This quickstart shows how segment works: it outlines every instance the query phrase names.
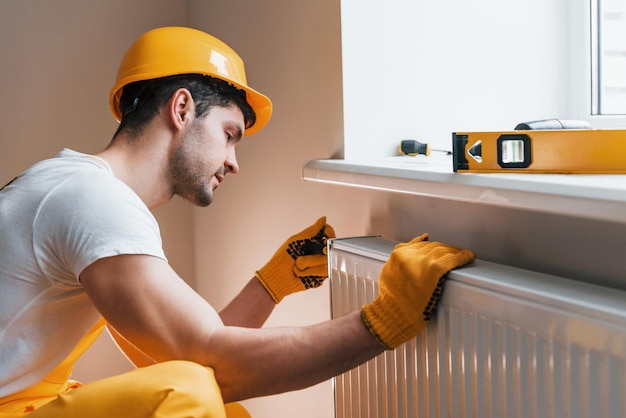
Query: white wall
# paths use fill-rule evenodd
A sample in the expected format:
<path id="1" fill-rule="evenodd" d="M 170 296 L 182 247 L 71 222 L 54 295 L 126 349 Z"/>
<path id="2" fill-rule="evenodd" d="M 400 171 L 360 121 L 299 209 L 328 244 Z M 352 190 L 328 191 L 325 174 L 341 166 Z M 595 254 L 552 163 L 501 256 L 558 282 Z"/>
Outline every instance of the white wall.
<path id="1" fill-rule="evenodd" d="M 461 131 L 512 130 L 518 122 L 556 117 L 567 118 L 568 0 L 445 0 L 422 2 L 410 0 L 387 1 L 384 8 L 377 0 L 342 0 L 343 78 L 344 86 L 345 158 L 352 161 L 378 159 L 396 154 L 400 140 L 411 138 L 430 143 L 435 149 L 451 149 L 451 133 Z"/>
<path id="2" fill-rule="evenodd" d="M 380 234 L 389 239 L 406 240 L 426 231 L 435 239 L 474 249 L 480 258 L 571 277 L 620 285 L 626 261 L 621 255 L 626 228 L 620 225 L 419 197 L 303 182 L 300 169 L 307 159 L 343 155 L 343 114 L 340 1 L 334 0 L 299 2 L 290 0 L 170 1 L 132 1 L 26 0 L 0 3 L 0 182 L 9 181 L 16 172 L 66 146 L 89 152 L 98 150 L 107 144 L 115 125 L 108 112 L 106 101 L 120 56 L 137 35 L 154 26 L 185 23 L 213 33 L 237 49 L 245 60 L 251 85 L 268 94 L 274 102 L 276 113 L 264 131 L 243 141 L 238 150 L 241 173 L 226 179 L 210 208 L 194 210 L 176 200 L 159 214 L 166 250 L 176 270 L 196 284 L 199 292 L 220 309 L 270 256 L 285 238 L 313 222 L 318 216 L 326 214 L 340 236 Z M 327 382 L 306 390 L 245 402 L 256 418 L 331 418 L 333 400 L 331 383 Z M 328 286 L 291 297 L 279 305 L 269 325 L 308 324 L 329 318 Z M 87 380 L 128 367 L 104 340 L 81 363 L 76 377 Z M 423 120 L 444 120 L 449 100 L 441 98 L 432 109 L 424 104 L 419 105 L 429 118 L 417 118 L 414 135 L 435 136 L 440 123 L 424 124 Z M 369 111 L 351 118 L 365 126 L 387 103 L 371 103 Z M 435 80 L 428 90 L 437 97 L 435 86 L 447 86 L 425 62 L 419 68 Z M 468 93 L 459 97 L 465 104 L 454 111 L 462 122 L 463 111 L 476 103 Z M 426 11 L 442 11 L 438 2 L 421 2 Z M 433 53 L 438 38 L 429 38 L 424 48 Z M 540 98 L 556 106 L 547 91 L 536 91 Z M 543 62 L 533 70 L 556 76 Z M 463 56 L 489 59 L 487 50 Z M 489 97 L 495 95 L 486 79 L 482 80 Z M 517 88 L 500 81 L 497 89 Z M 445 22 L 439 30 L 433 22 L 429 27 L 441 35 Z M 474 4 L 488 5 L 486 0 Z M 380 86 L 372 81 L 372 89 Z"/>

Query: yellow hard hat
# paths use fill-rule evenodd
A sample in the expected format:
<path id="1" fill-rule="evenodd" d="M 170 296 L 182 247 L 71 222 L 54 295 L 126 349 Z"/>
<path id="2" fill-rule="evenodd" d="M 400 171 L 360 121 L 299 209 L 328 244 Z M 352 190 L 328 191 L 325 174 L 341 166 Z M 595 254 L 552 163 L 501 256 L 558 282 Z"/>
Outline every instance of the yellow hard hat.
<path id="1" fill-rule="evenodd" d="M 272 112 L 272 104 L 269 98 L 249 87 L 247 83 L 243 61 L 236 52 L 222 41 L 202 31 L 185 27 L 163 27 L 148 31 L 138 38 L 126 53 L 120 64 L 115 83 L 110 93 L 109 102 L 110 108 L 116 120 L 121 121 L 120 100 L 123 87 L 129 83 L 180 74 L 202 74 L 223 80 L 246 92 L 247 101 L 256 113 L 256 123 L 245 131 L 245 136 L 259 131 L 270 119 Z"/>

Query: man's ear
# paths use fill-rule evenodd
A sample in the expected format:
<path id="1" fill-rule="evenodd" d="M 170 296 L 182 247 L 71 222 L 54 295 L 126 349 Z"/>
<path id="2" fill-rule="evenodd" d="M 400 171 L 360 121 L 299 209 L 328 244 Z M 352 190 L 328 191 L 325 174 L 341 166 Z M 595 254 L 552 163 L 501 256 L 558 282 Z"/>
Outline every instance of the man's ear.
<path id="1" fill-rule="evenodd" d="M 176 130 L 181 130 L 191 121 L 190 116 L 194 115 L 195 109 L 195 105 L 191 93 L 185 88 L 180 88 L 173 93 L 169 102 L 169 115 L 173 125 Z"/>

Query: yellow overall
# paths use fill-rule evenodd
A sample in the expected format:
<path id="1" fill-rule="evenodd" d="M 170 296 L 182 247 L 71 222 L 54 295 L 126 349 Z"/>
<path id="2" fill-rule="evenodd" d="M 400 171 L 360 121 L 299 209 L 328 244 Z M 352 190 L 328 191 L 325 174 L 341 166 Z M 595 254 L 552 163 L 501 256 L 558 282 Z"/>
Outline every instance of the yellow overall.
<path id="1" fill-rule="evenodd" d="M 170 361 L 143 368 L 137 368 L 127 373 L 84 384 L 69 379 L 74 363 L 98 337 L 107 324 L 102 318 L 62 363 L 58 366 L 40 383 L 19 392 L 0 399 L 0 418 L 15 418 L 27 416 L 29 418 L 120 418 L 167 418 L 178 417 L 211 418 L 244 418 L 251 416 L 240 404 L 235 403 L 224 405 L 219 388 L 215 380 L 213 370 L 195 363 L 186 361 Z"/>

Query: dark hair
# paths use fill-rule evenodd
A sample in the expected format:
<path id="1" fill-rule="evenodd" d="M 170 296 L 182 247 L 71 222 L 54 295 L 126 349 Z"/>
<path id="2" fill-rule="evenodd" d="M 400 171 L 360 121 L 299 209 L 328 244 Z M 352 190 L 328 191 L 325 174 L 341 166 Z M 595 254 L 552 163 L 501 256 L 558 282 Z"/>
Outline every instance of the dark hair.
<path id="1" fill-rule="evenodd" d="M 243 114 L 246 128 L 253 126 L 256 121 L 256 114 L 246 99 L 246 92 L 220 79 L 198 74 L 185 74 L 134 82 L 124 86 L 120 100 L 120 107 L 122 118 L 114 137 L 123 130 L 127 130 L 133 136 L 139 134 L 143 129 L 158 113 L 160 109 L 171 97 L 174 92 L 180 88 L 186 88 L 192 94 L 196 107 L 196 117 L 200 118 L 208 112 L 210 108 L 216 106 L 227 107 L 233 104 L 239 107 Z"/>

